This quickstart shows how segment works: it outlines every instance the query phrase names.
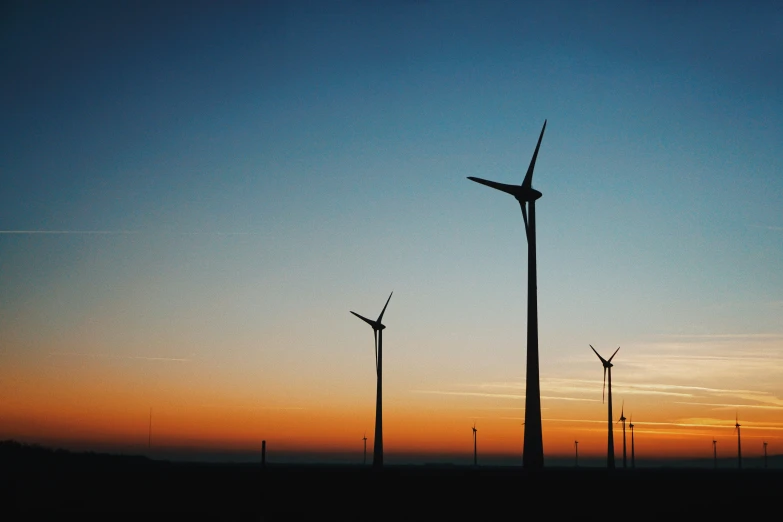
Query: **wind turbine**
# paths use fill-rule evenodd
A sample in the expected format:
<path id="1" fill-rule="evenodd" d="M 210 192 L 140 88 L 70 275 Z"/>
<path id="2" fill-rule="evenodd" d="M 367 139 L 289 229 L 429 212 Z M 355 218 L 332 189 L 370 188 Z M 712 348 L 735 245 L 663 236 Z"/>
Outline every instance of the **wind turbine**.
<path id="1" fill-rule="evenodd" d="M 613 469 L 615 468 L 614 457 L 613 426 L 612 409 L 611 378 L 611 370 L 612 366 L 611 361 L 618 351 L 619 351 L 620 347 L 616 350 L 608 360 L 606 360 L 590 345 L 591 348 L 601 361 L 604 369 L 604 389 L 606 386 L 607 369 L 609 376 L 608 411 L 608 437 L 607 460 L 608 468 Z M 602 401 L 604 396 L 602 391 Z"/>
<path id="2" fill-rule="evenodd" d="M 716 450 L 717 445 L 717 441 L 713 438 L 712 442 L 713 446 L 714 462 L 714 469 L 717 469 L 717 448 Z"/>
<path id="3" fill-rule="evenodd" d="M 393 292 L 392 291 L 378 318 L 374 321 L 366 318 L 352 311 L 352 314 L 366 322 L 373 328 L 375 340 L 376 372 L 377 380 L 375 430 L 373 456 L 373 467 L 378 468 L 383 466 L 382 414 L 382 333 L 386 326 L 382 324 L 382 319 Z"/>
<path id="4" fill-rule="evenodd" d="M 735 432 L 737 433 L 738 445 L 738 468 L 741 469 L 742 467 L 741 443 L 740 434 L 740 429 L 741 425 L 738 422 L 738 415 L 736 415 L 735 418 Z"/>
<path id="5" fill-rule="evenodd" d="M 623 423 L 623 468 L 627 468 L 626 447 L 626 425 L 625 423 L 626 419 L 624 416 L 624 400 L 623 402 L 621 412 L 621 416 L 618 421 Z"/>
<path id="6" fill-rule="evenodd" d="M 543 468 L 543 448 L 540 397 L 538 343 L 537 299 L 536 253 L 535 202 L 543 194 L 532 188 L 532 178 L 537 157 L 546 126 L 545 120 L 532 158 L 522 184 L 518 186 L 496 182 L 470 176 L 470 180 L 515 196 L 520 205 L 523 217 L 528 245 L 527 337 L 526 378 L 525 423 L 531 425 L 531 429 L 525 429 L 523 447 L 523 466 L 529 468 Z M 527 207 L 529 206 L 529 221 Z"/>
<path id="7" fill-rule="evenodd" d="M 634 433 L 634 425 L 632 421 L 632 414 L 631 416 L 629 425 L 630 431 L 631 429 L 632 442 L 632 446 L 631 465 L 632 469 L 635 469 L 635 454 Z"/>
<path id="8" fill-rule="evenodd" d="M 764 456 L 764 466 L 765 470 L 768 466 L 767 465 L 767 442 L 765 441 L 763 442 Z"/>
<path id="9" fill-rule="evenodd" d="M 477 443 L 476 445 L 477 437 L 477 430 L 475 426 L 475 421 L 474 424 L 472 428 L 473 435 L 474 449 L 474 466 L 477 466 Z"/>
<path id="10" fill-rule="evenodd" d="M 362 441 L 363 439 L 364 447 L 364 451 L 363 464 L 366 464 L 366 457 L 367 451 L 366 453 L 367 447 L 367 440 L 366 433 L 365 431 Z"/>
<path id="11" fill-rule="evenodd" d="M 575 467 L 578 467 L 578 444 L 579 442 L 575 440 L 574 442 L 575 454 Z"/>

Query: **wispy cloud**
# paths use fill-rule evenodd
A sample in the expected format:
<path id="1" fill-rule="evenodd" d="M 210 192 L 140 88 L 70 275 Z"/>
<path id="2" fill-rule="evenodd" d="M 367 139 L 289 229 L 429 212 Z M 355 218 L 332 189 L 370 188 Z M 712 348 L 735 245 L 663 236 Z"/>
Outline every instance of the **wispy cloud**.
<path id="1" fill-rule="evenodd" d="M 0 230 L 0 234 L 13 235 L 126 235 L 149 234 L 180 235 L 216 235 L 223 236 L 246 235 L 252 235 L 256 232 L 158 232 L 144 231 L 122 230 Z"/>
<path id="2" fill-rule="evenodd" d="M 674 402 L 677 404 L 693 405 L 704 406 L 711 406 L 716 408 L 731 409 L 741 409 L 745 408 L 762 409 L 779 410 L 783 410 L 783 406 L 770 405 L 748 404 L 738 404 L 716 403 L 690 402 Z"/>
<path id="3" fill-rule="evenodd" d="M 96 358 L 119 359 L 144 360 L 149 361 L 163 361 L 184 362 L 191 361 L 191 359 L 185 358 L 157 357 L 137 356 L 102 354 L 79 353 L 73 352 L 49 352 L 48 355 L 53 356 L 66 356 L 81 357 Z"/>
<path id="4" fill-rule="evenodd" d="M 432 394 L 441 395 L 470 396 L 494 398 L 513 399 L 525 399 L 525 395 L 507 394 L 502 394 L 475 392 L 452 391 L 430 390 L 411 390 L 412 393 Z M 599 400 L 586 398 L 558 396 L 546 396 L 542 395 L 541 399 L 555 400 L 574 401 L 599 402 Z"/>

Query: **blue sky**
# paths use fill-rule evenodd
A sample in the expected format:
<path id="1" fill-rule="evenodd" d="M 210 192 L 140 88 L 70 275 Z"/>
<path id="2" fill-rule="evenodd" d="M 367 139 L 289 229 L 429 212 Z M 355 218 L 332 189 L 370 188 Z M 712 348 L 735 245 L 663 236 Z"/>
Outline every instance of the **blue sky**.
<path id="1" fill-rule="evenodd" d="M 0 40 L 3 71 L 0 136 L 0 293 L 0 357 L 8 372 L 44 380 L 38 369 L 57 352 L 197 360 L 187 377 L 145 367 L 125 368 L 152 401 L 168 381 L 233 383 L 242 397 L 273 395 L 298 406 L 327 395 L 346 407 L 371 408 L 373 381 L 370 333 L 347 310 L 373 317 L 394 289 L 387 316 L 387 400 L 405 405 L 414 390 L 462 390 L 492 382 L 523 382 L 524 362 L 526 244 L 517 202 L 464 179 L 469 175 L 520 184 L 545 118 L 548 122 L 533 183 L 544 194 L 537 206 L 542 377 L 601 378 L 587 343 L 603 351 L 626 345 L 616 359 L 676 348 L 678 356 L 749 350 L 747 340 L 764 336 L 764 367 L 783 369 L 780 317 L 783 310 L 783 190 L 782 7 L 773 3 L 701 2 L 385 2 L 236 2 L 229 7 L 207 2 L 43 2 L 6 4 Z M 737 339 L 735 344 L 701 347 L 688 336 Z M 772 376 L 756 392 L 781 398 L 783 391 Z M 639 376 L 687 385 L 689 377 L 675 374 Z M 65 364 L 76 380 L 82 370 L 76 358 Z M 108 232 L 40 234 L 31 232 Z"/>

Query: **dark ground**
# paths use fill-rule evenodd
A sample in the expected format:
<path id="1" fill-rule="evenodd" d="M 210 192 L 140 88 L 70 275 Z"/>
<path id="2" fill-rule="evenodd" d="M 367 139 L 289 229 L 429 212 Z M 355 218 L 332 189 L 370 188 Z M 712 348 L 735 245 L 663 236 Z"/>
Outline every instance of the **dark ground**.
<path id="1" fill-rule="evenodd" d="M 658 469 L 621 470 L 552 468 L 531 474 L 517 468 L 481 468 L 418 466 L 390 466 L 379 473 L 358 466 L 268 466 L 233 464 L 188 464 L 151 461 L 144 458 L 43 451 L 22 454 L 0 450 L 2 505 L 10 514 L 33 515 L 39 512 L 77 513 L 77 520 L 84 520 L 91 513 L 104 520 L 100 512 L 156 513 L 155 520 L 179 520 L 184 512 L 188 519 L 234 520 L 369 520 L 382 519 L 489 520 L 504 519 L 551 520 L 590 519 L 681 520 L 691 518 L 739 516 L 744 520 L 778 518 L 783 491 L 783 473 L 779 470 L 726 470 Z"/>

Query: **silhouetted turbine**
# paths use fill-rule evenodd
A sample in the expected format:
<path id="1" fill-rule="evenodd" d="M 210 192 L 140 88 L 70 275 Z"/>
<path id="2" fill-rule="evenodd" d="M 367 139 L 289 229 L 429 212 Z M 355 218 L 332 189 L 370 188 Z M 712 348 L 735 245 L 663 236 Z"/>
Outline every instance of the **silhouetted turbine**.
<path id="1" fill-rule="evenodd" d="M 523 217 L 528 245 L 528 281 L 526 382 L 525 419 L 526 425 L 530 425 L 530 429 L 525 428 L 523 447 L 523 466 L 529 468 L 543 468 L 543 447 L 540 396 L 538 342 L 537 305 L 535 201 L 541 197 L 542 193 L 532 188 L 532 177 L 540 146 L 546 126 L 545 120 L 532 158 L 521 186 L 495 182 L 471 176 L 468 179 L 512 195 L 516 198 L 520 205 Z M 529 221 L 526 205 L 529 205 Z"/>
<path id="2" fill-rule="evenodd" d="M 621 412 L 621 416 L 617 422 L 622 422 L 623 426 L 623 468 L 627 468 L 626 449 L 626 427 L 625 423 L 626 419 L 624 416 L 624 400 L 623 402 Z"/>
<path id="3" fill-rule="evenodd" d="M 631 431 L 632 441 L 632 445 L 631 466 L 633 468 L 635 468 L 635 453 L 634 432 L 634 425 L 632 421 L 632 416 L 631 414 L 630 424 L 629 422 L 629 427 Z"/>
<path id="4" fill-rule="evenodd" d="M 713 446 L 714 462 L 714 469 L 717 469 L 717 448 L 716 450 L 717 441 L 713 438 L 712 442 Z"/>
<path id="5" fill-rule="evenodd" d="M 475 426 L 475 421 L 474 424 L 472 428 L 473 435 L 474 449 L 474 466 L 477 466 L 477 430 Z"/>
<path id="6" fill-rule="evenodd" d="M 738 422 L 738 413 L 735 417 L 735 432 L 737 433 L 738 445 L 738 468 L 741 469 L 742 467 L 741 443 L 740 436 L 740 426 L 741 426 Z"/>
<path id="7" fill-rule="evenodd" d="M 574 442 L 575 452 L 575 467 L 578 467 L 578 444 L 579 442 L 575 440 Z"/>
<path id="8" fill-rule="evenodd" d="M 365 431 L 362 441 L 363 440 L 364 445 L 363 460 L 363 464 L 366 464 L 366 448 L 367 450 L 366 444 L 367 440 L 366 433 Z"/>
<path id="9" fill-rule="evenodd" d="M 767 442 L 765 441 L 763 442 L 764 458 L 764 467 L 766 470 L 767 466 Z"/>
<path id="10" fill-rule="evenodd" d="M 382 319 L 393 292 L 392 291 L 378 318 L 374 321 L 366 318 L 352 311 L 351 313 L 366 322 L 373 328 L 375 340 L 376 372 L 377 380 L 375 430 L 373 458 L 373 467 L 380 468 L 383 464 L 382 416 L 382 332 L 386 327 L 382 323 Z"/>
<path id="11" fill-rule="evenodd" d="M 616 350 L 608 360 L 606 360 L 590 345 L 591 348 L 601 361 L 604 369 L 604 390 L 606 386 L 607 369 L 609 376 L 608 411 L 608 436 L 607 459 L 607 464 L 610 469 L 615 468 L 614 457 L 613 430 L 611 383 L 611 370 L 612 366 L 611 361 L 616 354 L 620 347 Z M 602 401 L 604 396 L 602 391 Z"/>

